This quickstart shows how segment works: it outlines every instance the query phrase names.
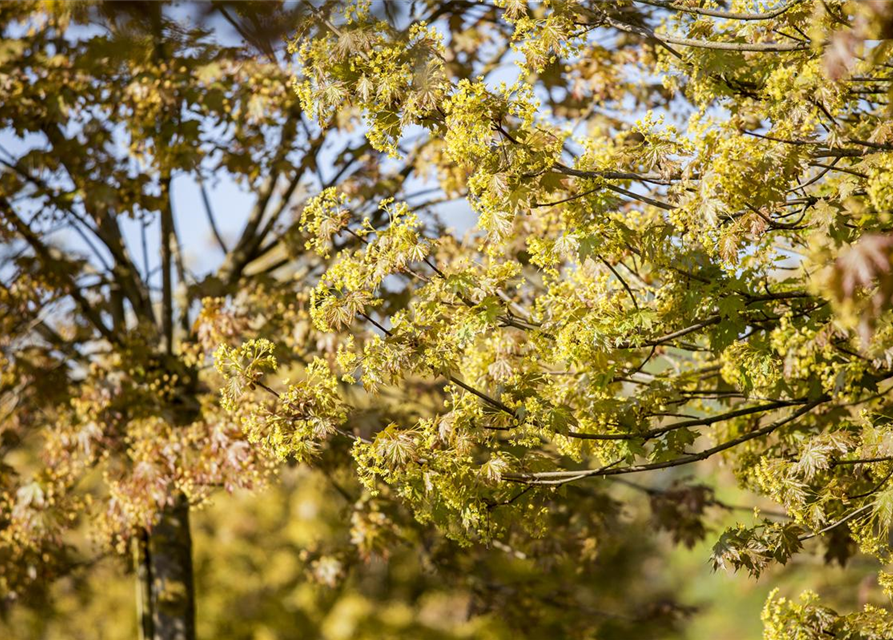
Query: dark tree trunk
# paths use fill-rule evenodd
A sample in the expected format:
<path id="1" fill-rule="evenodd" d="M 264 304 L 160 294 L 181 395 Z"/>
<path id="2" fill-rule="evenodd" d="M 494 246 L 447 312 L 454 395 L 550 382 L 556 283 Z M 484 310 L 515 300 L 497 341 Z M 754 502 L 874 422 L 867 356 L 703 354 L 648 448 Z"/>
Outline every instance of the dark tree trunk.
<path id="1" fill-rule="evenodd" d="M 136 576 L 136 589 L 137 619 L 139 630 L 139 640 L 152 640 L 151 584 L 148 561 L 148 536 L 146 531 L 141 531 L 132 539 L 134 569 Z"/>
<path id="2" fill-rule="evenodd" d="M 141 637 L 147 640 L 195 640 L 195 601 L 194 592 L 191 537 L 189 525 L 189 505 L 183 497 L 179 497 L 174 505 L 162 512 L 152 531 L 145 534 L 135 542 L 135 557 L 138 591 L 138 613 Z"/>

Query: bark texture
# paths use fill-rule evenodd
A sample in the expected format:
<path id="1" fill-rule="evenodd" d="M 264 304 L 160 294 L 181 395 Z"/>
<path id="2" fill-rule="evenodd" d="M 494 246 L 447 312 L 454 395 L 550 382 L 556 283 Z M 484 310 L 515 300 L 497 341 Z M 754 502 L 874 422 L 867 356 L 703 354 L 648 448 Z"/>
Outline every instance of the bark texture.
<path id="1" fill-rule="evenodd" d="M 135 558 L 138 586 L 138 610 L 141 638 L 156 640 L 195 640 L 195 602 L 192 559 L 192 545 L 189 524 L 189 505 L 183 497 L 178 497 L 174 505 L 164 511 L 153 529 L 136 542 Z"/>

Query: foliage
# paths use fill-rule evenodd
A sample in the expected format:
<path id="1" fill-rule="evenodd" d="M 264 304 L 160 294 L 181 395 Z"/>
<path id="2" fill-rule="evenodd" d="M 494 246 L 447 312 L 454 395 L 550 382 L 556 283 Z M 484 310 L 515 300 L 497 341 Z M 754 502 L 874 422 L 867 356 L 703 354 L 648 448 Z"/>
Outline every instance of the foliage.
<path id="1" fill-rule="evenodd" d="M 761 574 L 769 565 L 788 563 L 811 538 L 842 537 L 885 563 L 890 556 L 890 353 L 890 91 L 890 7 L 885 3 L 791 1 L 766 7 L 662 2 L 505 2 L 481 10 L 493 20 L 472 35 L 480 51 L 513 51 L 517 80 L 499 83 L 485 61 L 462 68 L 452 47 L 465 36 L 420 18 L 401 30 L 377 16 L 367 3 L 331 6 L 302 28 L 291 45 L 300 65 L 296 88 L 302 104 L 325 127 L 362 113 L 371 146 L 435 176 L 443 193 L 465 198 L 478 223 L 466 237 L 407 215 L 411 206 L 388 200 L 377 205 L 389 215 L 376 226 L 363 216 L 370 199 L 332 190 L 311 203 L 304 224 L 317 248 L 354 236 L 309 292 L 316 329 L 333 333 L 344 351 L 340 375 L 353 376 L 358 408 L 384 393 L 440 380 L 443 404 L 386 425 L 353 445 L 361 479 L 372 492 L 381 482 L 393 488 L 422 522 L 431 522 L 463 545 L 487 544 L 519 534 L 564 539 L 570 534 L 551 515 L 568 508 L 594 518 L 565 487 L 607 478 L 711 462 L 732 468 L 741 485 L 782 505 L 788 520 L 740 524 L 719 537 L 713 563 Z M 676 518 L 684 495 L 692 496 L 690 523 L 673 534 L 688 545 L 704 534 L 694 489 L 672 497 L 673 510 L 654 502 L 659 524 Z M 877 634 L 889 621 L 880 610 L 847 618 L 822 613 L 848 634 Z M 799 610 L 778 605 L 767 620 L 767 638 L 778 632 Z M 828 556 L 845 563 L 854 547 L 837 541 Z M 409 152 L 398 147 L 411 129 L 425 131 Z"/>
<path id="2" fill-rule="evenodd" d="M 514 615 L 518 634 L 609 637 L 624 625 L 585 613 L 602 607 L 586 573 L 629 532 L 616 496 L 624 485 L 648 500 L 651 526 L 689 547 L 708 534 L 707 507 L 721 504 L 705 481 L 684 481 L 680 473 L 726 471 L 756 500 L 779 504 L 784 514 L 739 522 L 717 537 L 712 563 L 758 575 L 817 551 L 844 565 L 857 551 L 887 563 L 893 509 L 891 267 L 890 7 L 886 3 L 800 0 L 769 2 L 499 0 L 491 4 L 420 2 L 405 7 L 339 2 L 303 6 L 289 48 L 293 70 L 215 43 L 200 29 L 185 29 L 157 13 L 148 36 L 125 17 L 109 19 L 109 33 L 66 39 L 59 36 L 93 16 L 91 7 L 4 6 L 3 27 L 26 35 L 3 41 L 0 80 L 9 96 L 0 109 L 0 126 L 42 142 L 4 162 L 0 208 L 9 257 L 3 268 L 3 388 L 11 403 L 9 439 L 40 429 L 47 443 L 27 474 L 4 473 L 4 589 L 21 594 L 64 569 L 63 533 L 84 522 L 119 552 L 183 496 L 196 506 L 215 488 L 259 487 L 282 461 L 311 464 L 335 478 L 352 466 L 363 497 L 350 510 L 372 533 L 350 540 L 352 555 L 384 556 L 408 541 L 435 539 L 449 550 L 436 566 L 474 585 L 492 548 L 529 560 L 546 581 L 482 590 L 494 611 L 521 601 L 531 617 Z M 174 176 L 209 177 L 226 172 L 258 193 L 240 236 L 207 277 L 193 277 L 185 267 L 171 197 Z M 891 623 L 886 608 L 841 615 L 807 597 L 799 604 L 773 597 L 765 612 L 766 637 L 880 637 Z M 686 608 L 673 600 L 651 609 L 656 593 L 625 595 L 622 621 L 669 631 Z M 135 265 L 123 221 L 158 224 L 162 273 Z M 86 237 L 84 251 L 52 239 L 57 223 Z M 464 205 L 474 214 L 474 228 L 441 221 Z M 333 560 L 317 558 L 317 574 L 337 575 Z"/>

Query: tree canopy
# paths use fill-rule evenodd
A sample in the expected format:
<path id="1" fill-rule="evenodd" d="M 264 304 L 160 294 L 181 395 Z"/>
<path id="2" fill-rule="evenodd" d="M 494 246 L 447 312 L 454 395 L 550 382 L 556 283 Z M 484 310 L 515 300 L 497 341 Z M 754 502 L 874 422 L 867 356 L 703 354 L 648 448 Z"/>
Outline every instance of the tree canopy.
<path id="1" fill-rule="evenodd" d="M 154 4 L 3 5 L 0 126 L 18 141 L 0 160 L 0 212 L 5 255 L 2 266 L 3 452 L 30 468 L 3 469 L 2 587 L 22 595 L 66 571 L 65 532 L 84 524 L 112 551 L 134 550 L 148 637 L 193 637 L 188 510 L 210 500 L 215 489 L 260 488 L 283 466 L 311 465 L 349 498 L 350 540 L 307 565 L 336 582 L 345 557 L 361 561 L 407 548 L 441 549 L 429 562 L 486 609 L 512 618 L 513 634 L 606 637 L 625 633 L 672 634 L 687 605 L 639 584 L 632 564 L 616 571 L 618 594 L 590 582 L 601 562 L 639 562 L 660 531 L 685 547 L 711 536 L 713 567 L 757 576 L 808 554 L 843 566 L 856 556 L 872 558 L 881 590 L 893 598 L 893 574 L 887 573 L 893 517 L 893 267 L 893 126 L 891 122 L 893 4 L 872 1 L 498 0 L 492 3 L 430 2 L 328 2 L 290 7 L 214 4 L 248 46 L 223 46 L 204 27 L 186 27 Z M 772 594 L 763 611 L 765 637 L 887 638 L 893 635 L 893 616 L 884 606 L 837 612 L 807 592 L 800 600 Z M 181 229 L 191 212 L 176 212 L 175 181 L 199 186 L 220 259 L 206 274 L 191 273 Z M 224 175 L 254 191 L 255 202 L 245 214 L 235 242 L 220 235 L 206 184 Z M 736 511 L 717 497 L 720 483 L 731 481 L 756 509 L 709 533 L 708 508 Z M 287 53 L 260 36 L 268 24 L 285 25 Z M 27 434 L 39 431 L 44 441 L 35 456 Z M 644 500 L 647 521 L 627 511 Z"/>

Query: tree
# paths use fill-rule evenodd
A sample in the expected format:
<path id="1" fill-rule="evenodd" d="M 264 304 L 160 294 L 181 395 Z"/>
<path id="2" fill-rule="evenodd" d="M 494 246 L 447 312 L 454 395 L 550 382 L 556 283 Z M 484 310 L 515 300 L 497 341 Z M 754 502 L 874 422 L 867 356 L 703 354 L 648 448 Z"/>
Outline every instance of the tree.
<path id="1" fill-rule="evenodd" d="M 142 638 L 193 638 L 196 630 L 194 584 L 216 574 L 214 544 L 193 551 L 191 517 L 218 492 L 264 488 L 286 457 L 289 464 L 310 459 L 335 496 L 347 497 L 331 541 L 319 551 L 306 550 L 282 589 L 293 589 L 308 574 L 337 585 L 350 578 L 371 583 L 367 596 L 388 606 L 442 592 L 467 598 L 471 629 L 523 629 L 537 636 L 600 631 L 622 637 L 632 626 L 666 634 L 683 612 L 663 585 L 647 585 L 635 569 L 651 548 L 622 534 L 637 524 L 622 520 L 614 502 L 600 492 L 579 497 L 599 517 L 582 520 L 570 509 L 541 516 L 576 534 L 552 542 L 532 541 L 521 550 L 497 541 L 495 551 L 446 545 L 432 525 L 415 521 L 385 485 L 374 486 L 376 496 L 344 477 L 353 444 L 374 437 L 386 424 L 416 420 L 444 399 L 442 386 L 421 380 L 412 385 L 413 404 L 385 397 L 357 400 L 354 388 L 331 373 L 349 353 L 313 326 L 306 285 L 329 271 L 334 258 L 306 249 L 300 218 L 315 216 L 335 185 L 367 204 L 370 225 L 384 225 L 390 214 L 376 205 L 383 197 L 410 201 L 427 220 L 443 196 L 416 187 L 427 160 L 394 167 L 345 118 L 342 129 L 320 129 L 308 118 L 290 88 L 291 74 L 272 38 L 281 24 L 298 24 L 315 11 L 308 5 L 214 3 L 208 21 L 185 21 L 171 5 L 153 3 L 19 3 L 0 6 L 0 80 L 5 98 L 0 108 L 0 215 L 2 242 L 0 337 L 3 458 L 0 521 L 0 589 L 5 607 L 18 602 L 38 609 L 38 616 L 12 633 L 44 633 L 50 626 L 54 579 L 77 582 L 94 569 L 103 586 L 91 592 L 96 602 L 120 603 L 105 556 L 131 556 L 139 588 L 139 625 Z M 422 571 L 404 559 L 393 566 L 411 567 L 384 592 L 365 562 L 388 555 L 425 558 Z M 417 5 L 433 19 L 487 25 L 470 3 Z M 253 377 L 252 370 L 274 363 L 300 381 L 280 393 Z M 418 625 L 392 628 L 370 612 L 363 633 L 450 636 Z M 251 46 L 226 45 L 209 26 L 222 18 Z M 255 194 L 246 211 L 223 200 L 235 184 Z M 226 603 L 250 598 L 245 586 L 226 586 L 214 594 Z M 463 57 L 469 73 L 479 58 L 459 38 L 454 58 Z M 221 408 L 221 377 L 209 364 L 217 347 L 228 380 Z M 265 544 L 294 552 L 294 543 L 272 532 Z M 611 585 L 630 584 L 629 593 L 612 593 L 600 575 L 612 575 Z M 361 231 L 338 247 L 365 247 Z M 510 624 L 491 624 L 494 610 L 510 614 Z M 343 602 L 333 594 L 322 594 L 320 609 Z M 90 634 L 92 626 L 80 620 L 66 631 Z M 328 440 L 296 438 L 296 427 Z M 206 221 L 206 238 L 200 238 L 196 216 Z M 594 537 L 614 531 L 597 549 Z M 83 531 L 99 545 L 84 544 Z M 324 197 L 305 208 L 310 195 Z M 387 4 L 380 15 L 400 10 Z"/>
<path id="2" fill-rule="evenodd" d="M 3 466 L 2 590 L 6 596 L 24 596 L 73 564 L 64 533 L 86 521 L 106 547 L 123 553 L 131 544 L 141 585 L 142 634 L 154 638 L 194 638 L 194 616 L 189 507 L 202 503 L 215 487 L 250 487 L 264 483 L 272 468 L 268 460 L 248 447 L 238 426 L 218 411 L 215 386 L 202 379 L 202 350 L 239 330 L 241 319 L 230 316 L 196 324 L 201 300 L 206 320 L 220 297 L 233 296 L 247 309 L 256 296 L 278 297 L 280 308 L 264 320 L 273 329 L 297 305 L 288 288 L 297 265 L 282 259 L 287 216 L 319 174 L 313 173 L 326 136 L 311 134 L 288 87 L 288 73 L 275 59 L 258 58 L 243 47 L 221 46 L 205 27 L 176 22 L 161 3 L 47 5 L 21 2 L 0 9 L 3 38 L 0 66 L 4 97 L 0 112 L 0 127 L 10 134 L 0 162 L 0 225 L 4 248 L 0 310 L 4 405 L 3 454 L 15 454 L 28 438 L 45 437 L 40 464 L 17 480 L 14 468 Z M 176 212 L 175 190 L 197 181 L 222 258 L 214 271 L 200 277 L 190 272 L 181 234 L 195 211 Z M 228 221 L 245 220 L 240 235 L 229 242 L 221 236 L 206 185 L 225 175 L 257 193 L 252 209 L 241 214 L 227 208 Z M 364 149 L 346 148 L 333 166 L 363 176 Z M 247 18 L 278 17 L 273 4 L 249 10 Z M 241 26 L 232 9 L 223 3 L 215 8 Z"/>
<path id="3" fill-rule="evenodd" d="M 295 72 L 280 67 L 266 29 L 282 7 L 212 6 L 260 55 L 214 42 L 205 30 L 176 23 L 161 5 L 3 5 L 0 126 L 17 134 L 0 180 L 4 251 L 1 296 L 5 458 L 2 533 L 4 591 L 30 597 L 78 560 L 63 544 L 67 530 L 88 524 L 114 550 L 135 550 L 146 610 L 144 634 L 163 638 L 193 635 L 188 507 L 206 502 L 214 489 L 261 486 L 280 461 L 310 464 L 340 480 L 350 451 L 376 515 L 364 529 L 377 554 L 402 543 L 387 535 L 397 527 L 424 549 L 436 529 L 455 541 L 434 564 L 475 590 L 475 605 L 506 613 L 519 636 L 667 634 L 685 607 L 631 582 L 622 562 L 647 548 L 643 522 L 625 520 L 618 500 L 633 490 L 651 506 L 650 526 L 689 546 L 706 535 L 705 512 L 720 503 L 706 478 L 681 475 L 727 468 L 759 504 L 779 503 L 785 518 L 765 513 L 718 536 L 713 563 L 758 574 L 817 544 L 828 561 L 845 562 L 858 550 L 885 560 L 891 516 L 890 371 L 890 13 L 886 3 L 825 0 L 716 4 L 646 0 L 531 3 L 503 0 L 494 4 L 457 2 L 299 4 L 293 16 Z M 230 174 L 257 193 L 235 243 L 218 234 L 222 260 L 208 275 L 190 275 L 176 186 Z M 884 608 L 839 615 L 808 596 L 802 602 L 772 597 L 764 613 L 768 638 L 808 635 L 888 637 L 892 623 Z M 618 561 L 619 597 L 589 577 L 606 555 Z M 158 267 L 133 258 L 150 254 L 140 232 L 159 238 Z M 35 432 L 45 439 L 37 461 L 29 457 Z M 474 214 L 473 230 L 456 214 L 465 203 Z M 214 348 L 219 375 L 206 367 Z"/>
<path id="4" fill-rule="evenodd" d="M 370 145 L 406 168 L 428 171 L 445 197 L 467 201 L 478 223 L 465 237 L 431 221 L 400 200 L 375 201 L 349 190 L 325 189 L 301 213 L 309 248 L 336 258 L 308 291 L 314 328 L 338 342 L 338 363 L 313 362 L 299 382 L 278 386 L 273 345 L 261 340 L 217 351 L 227 408 L 241 417 L 256 440 L 277 455 L 306 457 L 325 439 L 352 432 L 359 474 L 371 492 L 387 485 L 425 522 L 431 522 L 462 545 L 573 540 L 575 519 L 555 519 L 558 512 L 597 522 L 598 509 L 586 500 L 633 475 L 665 483 L 666 471 L 720 465 L 733 471 L 740 486 L 783 506 L 785 519 L 763 518 L 725 530 L 714 546 L 713 564 L 759 574 L 809 548 L 843 564 L 858 550 L 885 562 L 889 556 L 893 463 L 891 444 L 891 179 L 893 140 L 889 111 L 892 13 L 889 3 L 794 0 L 771 3 L 699 3 L 650 0 L 529 3 L 501 0 L 438 23 L 442 12 L 412 14 L 408 25 L 382 19 L 365 4 L 328 3 L 302 24 L 291 46 L 300 63 L 296 90 L 306 111 L 331 128 L 362 118 Z M 889 637 L 893 620 L 885 608 L 840 615 L 807 597 L 801 604 L 774 598 L 765 607 L 766 637 Z M 656 523 L 682 543 L 705 534 L 700 518 L 711 491 L 700 484 L 635 484 L 655 505 Z M 415 413 L 369 432 L 352 427 L 359 411 L 384 393 Z M 519 69 L 514 83 L 498 64 L 507 48 Z M 419 406 L 419 386 L 432 388 L 436 401 Z M 880 573 L 879 581 L 889 592 L 890 574 Z"/>

